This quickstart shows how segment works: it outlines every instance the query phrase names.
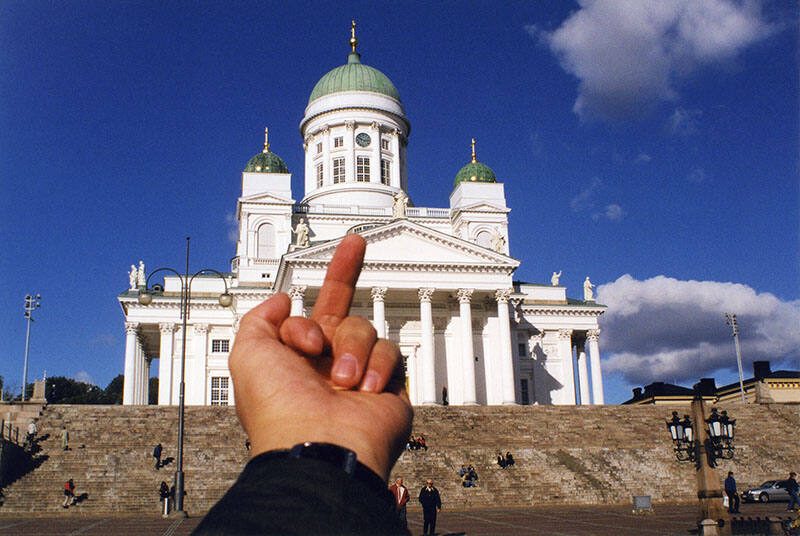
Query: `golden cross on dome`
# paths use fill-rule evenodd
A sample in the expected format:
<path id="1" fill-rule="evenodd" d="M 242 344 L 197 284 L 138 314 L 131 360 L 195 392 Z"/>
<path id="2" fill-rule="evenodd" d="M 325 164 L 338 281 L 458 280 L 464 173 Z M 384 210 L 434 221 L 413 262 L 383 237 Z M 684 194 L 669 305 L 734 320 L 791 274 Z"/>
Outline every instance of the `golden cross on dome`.
<path id="1" fill-rule="evenodd" d="M 264 148 L 262 152 L 267 153 L 265 152 L 269 152 L 268 132 L 268 127 L 265 127 L 265 135 Z"/>
<path id="2" fill-rule="evenodd" d="M 476 153 L 475 146 L 476 142 L 475 138 L 472 138 L 471 143 L 472 153 L 471 157 L 471 161 L 472 163 L 476 163 Z"/>
<path id="3" fill-rule="evenodd" d="M 354 52 L 355 53 L 358 42 L 357 38 L 355 36 L 355 30 L 356 24 L 354 20 L 352 20 L 351 23 L 351 36 L 350 41 L 349 41 L 352 48 L 352 52 Z"/>

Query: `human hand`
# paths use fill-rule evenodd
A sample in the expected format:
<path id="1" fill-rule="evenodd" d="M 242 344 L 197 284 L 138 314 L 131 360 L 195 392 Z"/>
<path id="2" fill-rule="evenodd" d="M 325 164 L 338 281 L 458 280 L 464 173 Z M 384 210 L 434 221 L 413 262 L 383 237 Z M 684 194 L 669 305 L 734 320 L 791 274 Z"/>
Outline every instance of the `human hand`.
<path id="1" fill-rule="evenodd" d="M 279 292 L 243 316 L 229 360 L 233 380 L 237 414 L 250 439 L 252 456 L 274 449 L 285 449 L 306 441 L 331 443 L 353 450 L 361 462 L 386 480 L 410 433 L 413 413 L 405 388 L 402 359 L 397 345 L 386 339 L 379 339 L 371 323 L 362 317 L 347 316 L 363 261 L 366 244 L 358 234 L 344 236 L 331 261 L 310 318 L 290 317 L 290 298 Z"/>

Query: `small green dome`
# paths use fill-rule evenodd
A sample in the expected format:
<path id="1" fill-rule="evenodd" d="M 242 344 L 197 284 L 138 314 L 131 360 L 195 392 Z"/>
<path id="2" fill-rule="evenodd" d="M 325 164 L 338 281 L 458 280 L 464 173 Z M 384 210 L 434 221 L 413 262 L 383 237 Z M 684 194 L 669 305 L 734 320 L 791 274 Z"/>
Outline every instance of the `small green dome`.
<path id="1" fill-rule="evenodd" d="M 265 149 L 264 151 L 252 157 L 243 171 L 245 172 L 278 173 L 289 173 L 287 166 L 279 156 Z"/>
<path id="2" fill-rule="evenodd" d="M 461 169 L 455 177 L 454 186 L 457 186 L 461 182 L 479 182 L 496 183 L 497 181 L 494 172 L 488 166 L 476 161 L 474 161 L 467 164 L 463 167 Z"/>
<path id="3" fill-rule="evenodd" d="M 338 92 L 353 91 L 365 91 L 383 94 L 400 101 L 399 93 L 388 77 L 378 70 L 361 63 L 359 53 L 351 52 L 348 57 L 348 63 L 331 70 L 320 79 L 313 89 L 309 99 L 309 104 L 322 96 Z"/>

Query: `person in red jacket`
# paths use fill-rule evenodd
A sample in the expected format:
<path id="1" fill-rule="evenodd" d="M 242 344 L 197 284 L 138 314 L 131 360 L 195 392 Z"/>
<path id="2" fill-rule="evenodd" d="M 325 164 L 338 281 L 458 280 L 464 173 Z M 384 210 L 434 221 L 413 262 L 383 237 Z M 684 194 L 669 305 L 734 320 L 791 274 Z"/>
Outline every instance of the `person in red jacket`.
<path id="1" fill-rule="evenodd" d="M 406 504 L 409 499 L 409 494 L 407 488 L 403 484 L 403 477 L 398 477 L 395 482 L 388 488 L 394 497 L 398 513 L 402 521 L 404 527 L 407 527 Z"/>
<path id="2" fill-rule="evenodd" d="M 74 484 L 73 479 L 70 479 L 65 483 L 64 490 L 65 499 L 62 507 L 66 509 L 71 505 L 69 504 L 74 504 L 74 498 L 75 500 L 74 491 Z"/>

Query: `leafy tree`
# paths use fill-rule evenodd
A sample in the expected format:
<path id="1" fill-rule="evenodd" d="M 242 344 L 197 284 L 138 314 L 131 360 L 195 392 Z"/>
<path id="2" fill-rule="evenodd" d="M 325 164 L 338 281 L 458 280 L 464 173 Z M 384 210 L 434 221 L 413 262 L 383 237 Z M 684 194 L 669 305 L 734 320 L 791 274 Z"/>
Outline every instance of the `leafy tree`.
<path id="1" fill-rule="evenodd" d="M 113 379 L 111 381 L 102 393 L 99 403 L 102 404 L 108 404 L 117 405 L 122 404 L 124 380 L 124 375 L 120 374 Z"/>
<path id="2" fill-rule="evenodd" d="M 149 380 L 149 397 L 148 404 L 153 405 L 158 404 L 158 397 L 159 379 L 156 377 L 150 377 Z"/>
<path id="3" fill-rule="evenodd" d="M 46 389 L 48 402 L 55 404 L 99 404 L 103 390 L 96 386 L 61 376 L 56 376 L 47 379 Z"/>

